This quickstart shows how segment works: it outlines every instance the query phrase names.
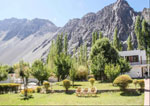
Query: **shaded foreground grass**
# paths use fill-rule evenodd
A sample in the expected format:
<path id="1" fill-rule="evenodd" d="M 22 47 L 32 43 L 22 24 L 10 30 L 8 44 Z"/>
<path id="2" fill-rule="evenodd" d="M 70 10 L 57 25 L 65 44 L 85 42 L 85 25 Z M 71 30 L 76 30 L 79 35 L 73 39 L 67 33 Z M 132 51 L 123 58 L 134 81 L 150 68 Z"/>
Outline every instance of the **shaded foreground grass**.
<path id="1" fill-rule="evenodd" d="M 120 95 L 123 93 L 119 92 L 109 92 L 107 93 L 102 93 L 97 95 L 97 97 L 78 97 L 74 94 L 69 95 L 69 94 L 62 93 L 44 94 L 39 94 L 37 93 L 33 94 L 33 96 L 34 98 L 27 100 L 21 100 L 20 98 L 20 94 L 4 94 L 0 95 L 0 105 L 76 105 L 80 104 L 85 105 L 143 105 L 144 103 L 144 94 L 138 95 L 126 96 Z"/>

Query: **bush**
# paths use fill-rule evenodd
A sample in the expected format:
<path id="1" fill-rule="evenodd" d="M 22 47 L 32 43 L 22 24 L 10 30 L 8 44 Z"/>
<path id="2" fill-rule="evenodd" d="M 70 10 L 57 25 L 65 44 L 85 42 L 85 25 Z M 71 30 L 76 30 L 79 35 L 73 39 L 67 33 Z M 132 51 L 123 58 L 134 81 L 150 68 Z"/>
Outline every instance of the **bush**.
<path id="1" fill-rule="evenodd" d="M 48 92 L 48 90 L 50 86 L 50 83 L 48 82 L 44 82 L 43 85 L 46 91 L 47 94 Z"/>
<path id="2" fill-rule="evenodd" d="M 93 87 L 95 80 L 94 78 L 90 78 L 89 81 Z"/>
<path id="3" fill-rule="evenodd" d="M 135 85 L 135 89 L 138 83 L 138 80 L 134 79 L 136 80 L 133 80 L 133 84 Z"/>
<path id="4" fill-rule="evenodd" d="M 26 92 L 30 94 L 35 93 L 35 89 L 31 88 L 26 88 L 28 89 L 21 90 L 21 94 L 25 95 L 23 94 Z"/>
<path id="5" fill-rule="evenodd" d="M 114 81 L 113 84 L 119 86 L 120 88 L 120 90 L 125 91 L 129 84 L 130 83 L 132 83 L 132 80 L 130 76 L 126 75 L 122 75 L 118 76 Z"/>
<path id="6" fill-rule="evenodd" d="M 42 89 L 39 85 L 36 89 L 36 92 L 39 93 L 43 90 Z"/>
<path id="7" fill-rule="evenodd" d="M 144 90 L 145 84 L 144 80 L 138 80 L 138 84 L 142 90 L 143 88 Z"/>
<path id="8" fill-rule="evenodd" d="M 116 77 L 120 74 L 120 67 L 117 63 L 116 65 L 114 64 L 107 64 L 106 63 L 104 72 L 107 77 L 111 83 L 112 82 L 113 82 Z"/>
<path id="9" fill-rule="evenodd" d="M 65 79 L 67 80 L 63 80 L 63 86 L 65 87 L 66 91 L 67 92 L 71 85 L 70 80 Z"/>
<path id="10" fill-rule="evenodd" d="M 84 66 L 79 66 L 77 70 L 76 77 L 76 79 L 83 80 L 87 80 L 88 72 L 88 68 L 87 68 Z"/>
<path id="11" fill-rule="evenodd" d="M 4 84 L 0 84 L 0 93 L 4 93 L 13 92 L 17 93 L 19 89 L 20 85 L 21 84 L 10 83 L 6 83 Z"/>
<path id="12" fill-rule="evenodd" d="M 27 100 L 25 99 L 33 98 L 32 93 L 35 93 L 35 89 L 31 88 L 26 88 L 28 89 L 21 90 L 21 96 L 20 94 L 21 98 L 22 99 Z M 27 95 L 25 97 L 25 92 Z"/>

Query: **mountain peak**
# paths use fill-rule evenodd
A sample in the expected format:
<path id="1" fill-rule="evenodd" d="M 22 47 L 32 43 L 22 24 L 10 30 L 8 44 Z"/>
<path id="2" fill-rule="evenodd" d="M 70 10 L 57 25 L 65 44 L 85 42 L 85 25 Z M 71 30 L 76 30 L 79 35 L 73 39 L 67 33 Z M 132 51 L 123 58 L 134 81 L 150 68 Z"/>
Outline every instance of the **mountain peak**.
<path id="1" fill-rule="evenodd" d="M 125 0 L 117 0 L 117 2 L 115 4 L 118 6 L 125 6 L 130 7 L 127 1 Z"/>
<path id="2" fill-rule="evenodd" d="M 117 3 L 127 3 L 128 4 L 126 0 L 117 0 Z"/>

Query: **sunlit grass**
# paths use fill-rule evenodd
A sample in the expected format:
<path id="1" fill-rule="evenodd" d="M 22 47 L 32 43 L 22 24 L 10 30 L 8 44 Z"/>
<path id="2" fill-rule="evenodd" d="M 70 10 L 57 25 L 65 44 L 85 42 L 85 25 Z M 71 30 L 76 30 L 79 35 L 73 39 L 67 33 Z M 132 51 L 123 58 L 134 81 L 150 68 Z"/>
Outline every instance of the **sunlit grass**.
<path id="1" fill-rule="evenodd" d="M 144 94 L 138 95 L 123 96 L 122 97 L 121 92 L 116 92 L 114 93 L 111 92 L 107 93 L 102 93 L 97 95 L 97 97 L 78 97 L 74 94 L 57 93 L 49 94 L 39 94 L 37 93 L 33 94 L 33 96 L 34 98 L 27 100 L 21 100 L 20 98 L 20 94 L 4 94 L 0 95 L 0 105 L 76 105 L 80 104 L 84 105 L 88 104 L 89 105 L 143 105 L 144 103 Z"/>

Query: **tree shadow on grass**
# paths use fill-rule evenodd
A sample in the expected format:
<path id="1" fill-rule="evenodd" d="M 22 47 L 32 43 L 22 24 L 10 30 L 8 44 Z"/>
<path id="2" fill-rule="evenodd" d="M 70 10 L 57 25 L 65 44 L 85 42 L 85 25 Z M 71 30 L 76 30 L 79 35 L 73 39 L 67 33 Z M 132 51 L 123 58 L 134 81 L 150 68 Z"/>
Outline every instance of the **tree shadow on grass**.
<path id="1" fill-rule="evenodd" d="M 100 96 L 78 96 L 76 97 L 83 98 L 98 98 Z"/>
<path id="2" fill-rule="evenodd" d="M 29 95 L 26 97 L 22 95 L 21 94 L 21 98 L 19 99 L 24 100 L 29 100 L 34 98 L 33 95 Z"/>
<path id="3" fill-rule="evenodd" d="M 83 86 L 80 84 L 75 84 L 74 87 Z M 64 86 L 62 84 L 58 86 Z M 72 85 L 71 86 L 72 88 Z"/>
<path id="4" fill-rule="evenodd" d="M 119 95 L 124 96 L 140 96 L 142 94 L 136 91 L 125 91 L 127 92 L 123 92 Z"/>

